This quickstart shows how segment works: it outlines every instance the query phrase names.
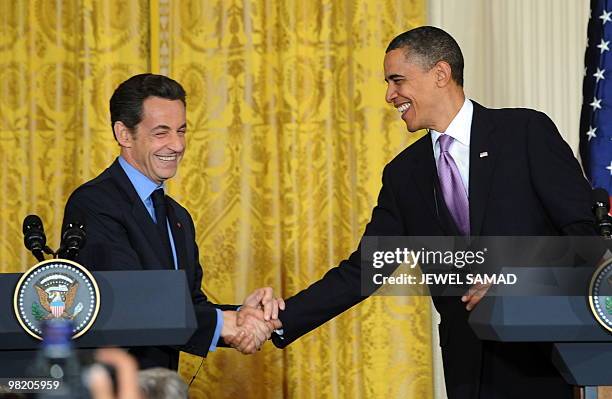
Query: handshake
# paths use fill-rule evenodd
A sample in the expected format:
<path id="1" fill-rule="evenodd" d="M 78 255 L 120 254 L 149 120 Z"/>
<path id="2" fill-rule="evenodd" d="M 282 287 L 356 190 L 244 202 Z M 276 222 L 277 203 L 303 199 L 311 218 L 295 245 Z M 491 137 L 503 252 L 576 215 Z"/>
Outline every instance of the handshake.
<path id="1" fill-rule="evenodd" d="M 285 305 L 283 299 L 274 297 L 272 288 L 267 287 L 256 290 L 246 298 L 243 304 L 238 311 L 223 311 L 223 327 L 221 332 L 221 336 L 225 343 L 244 354 L 252 354 L 259 350 L 266 340 L 270 338 L 274 330 L 282 328 L 282 323 L 278 318 L 279 309 L 284 311 Z"/>

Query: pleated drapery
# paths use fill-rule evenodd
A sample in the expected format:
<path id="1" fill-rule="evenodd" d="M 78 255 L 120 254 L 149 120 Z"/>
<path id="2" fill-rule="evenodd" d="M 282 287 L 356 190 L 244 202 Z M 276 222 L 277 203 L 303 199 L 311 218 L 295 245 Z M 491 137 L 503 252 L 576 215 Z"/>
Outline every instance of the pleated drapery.
<path id="1" fill-rule="evenodd" d="M 145 72 L 165 73 L 183 84 L 187 92 L 188 144 L 178 175 L 169 183 L 169 193 L 190 211 L 195 221 L 206 294 L 217 303 L 238 303 L 256 287 L 271 286 L 286 297 L 306 287 L 355 250 L 379 191 L 383 165 L 418 137 L 409 135 L 397 112 L 384 102 L 383 60 L 385 46 L 397 34 L 425 22 L 425 0 L 380 2 L 371 0 L 343 1 L 179 1 L 160 0 L 142 1 L 94 0 L 64 1 L 0 1 L 0 272 L 22 272 L 36 262 L 22 245 L 21 221 L 29 212 L 42 216 L 51 246 L 57 246 L 65 201 L 74 189 L 106 168 L 120 151 L 111 134 L 108 101 L 117 83 L 134 74 Z M 429 297 L 373 297 L 281 351 L 267 343 L 262 351 L 248 358 L 227 348 L 209 354 L 190 389 L 193 398 L 423 398 L 433 396 Z M 202 358 L 183 354 L 179 373 L 189 382 Z"/>

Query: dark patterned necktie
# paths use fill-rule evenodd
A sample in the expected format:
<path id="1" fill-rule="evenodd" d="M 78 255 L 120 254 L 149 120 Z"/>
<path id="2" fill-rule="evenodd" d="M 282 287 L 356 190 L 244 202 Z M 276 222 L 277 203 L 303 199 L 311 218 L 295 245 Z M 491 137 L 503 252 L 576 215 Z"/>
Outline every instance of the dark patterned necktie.
<path id="1" fill-rule="evenodd" d="M 158 188 L 151 194 L 151 198 L 155 212 L 157 229 L 163 244 L 169 262 L 167 266 L 169 268 L 174 268 L 174 261 L 168 233 L 167 222 L 167 205 L 163 188 Z"/>

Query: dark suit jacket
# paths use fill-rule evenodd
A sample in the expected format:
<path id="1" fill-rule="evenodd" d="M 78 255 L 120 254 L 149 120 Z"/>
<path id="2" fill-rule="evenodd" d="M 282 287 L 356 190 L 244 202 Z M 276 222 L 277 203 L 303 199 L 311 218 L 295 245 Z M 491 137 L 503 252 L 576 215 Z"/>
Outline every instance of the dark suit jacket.
<path id="1" fill-rule="evenodd" d="M 473 236 L 595 234 L 593 217 L 590 210 L 590 187 L 581 172 L 578 162 L 550 119 L 542 113 L 526 109 L 488 109 L 474 103 L 470 149 L 469 195 L 471 232 Z M 550 346 L 525 344 L 503 344 L 479 341 L 467 323 L 468 313 L 458 297 L 433 297 L 441 318 L 439 329 L 448 398 L 490 398 L 571 397 L 571 388 L 565 384 L 550 362 Z M 441 197 L 430 135 L 426 135 L 401 153 L 385 167 L 377 205 L 365 230 L 364 236 L 433 236 L 456 235 L 457 230 Z M 286 301 L 286 310 L 280 313 L 284 334 L 273 338 L 275 345 L 283 347 L 364 299 L 361 293 L 361 256 L 358 248 L 349 258 L 327 272 L 323 278 Z M 479 154 L 486 151 L 489 156 L 480 158 Z"/>
<path id="2" fill-rule="evenodd" d="M 116 161 L 97 177 L 76 189 L 67 202 L 65 211 L 64 220 L 82 220 L 85 225 L 87 237 L 86 244 L 79 254 L 77 261 L 92 271 L 122 270 L 173 269 L 168 263 L 168 257 L 152 219 L 120 164 Z M 209 302 L 201 290 L 202 276 L 198 250 L 195 240 L 195 229 L 192 219 L 186 209 L 167 196 L 168 214 L 176 249 L 179 268 L 185 270 L 195 310 L 198 328 L 187 344 L 179 349 L 202 356 L 206 356 L 212 340 L 217 321 L 216 308 L 234 310 L 236 306 L 218 305 Z M 137 358 L 142 368 L 159 366 L 174 369 L 178 369 L 179 348 L 163 347 L 139 347 L 129 349 Z"/>

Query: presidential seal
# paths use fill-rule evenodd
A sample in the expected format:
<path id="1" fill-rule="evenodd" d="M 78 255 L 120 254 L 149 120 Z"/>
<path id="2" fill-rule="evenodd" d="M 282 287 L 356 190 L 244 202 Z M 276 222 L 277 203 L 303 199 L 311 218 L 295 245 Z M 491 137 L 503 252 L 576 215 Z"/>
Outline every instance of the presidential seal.
<path id="1" fill-rule="evenodd" d="M 38 339 L 42 339 L 42 325 L 46 320 L 63 319 L 71 322 L 73 326 L 72 335 L 73 339 L 85 334 L 93 324 L 98 314 L 100 303 L 99 288 L 93 276 L 87 269 L 75 262 L 63 259 L 51 259 L 39 263 L 24 273 L 18 282 L 14 294 L 14 309 L 18 322 L 27 333 Z"/>
<path id="2" fill-rule="evenodd" d="M 591 310 L 596 320 L 605 328 L 612 333 L 612 258 L 601 264 L 592 276 L 589 288 L 589 301 Z"/>

